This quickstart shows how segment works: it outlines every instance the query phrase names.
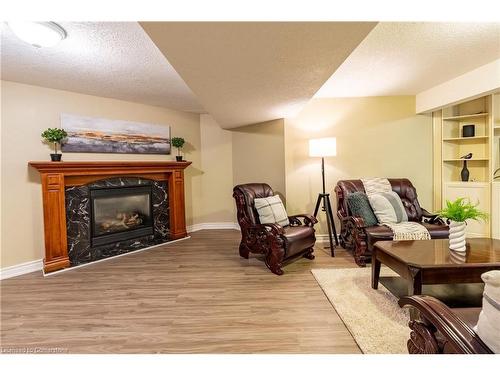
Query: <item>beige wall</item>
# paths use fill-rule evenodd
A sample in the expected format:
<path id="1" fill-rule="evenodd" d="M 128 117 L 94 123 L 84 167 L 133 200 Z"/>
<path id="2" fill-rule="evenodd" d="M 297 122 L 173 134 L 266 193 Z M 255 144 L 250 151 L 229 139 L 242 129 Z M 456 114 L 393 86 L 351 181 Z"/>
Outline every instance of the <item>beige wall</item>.
<path id="1" fill-rule="evenodd" d="M 432 122 L 430 117 L 426 115 L 415 116 L 415 97 L 395 97 L 342 98 L 328 99 L 313 99 L 296 118 L 285 121 L 285 151 L 287 211 L 292 214 L 313 212 L 317 196 L 321 189 L 321 175 L 320 158 L 309 158 L 308 153 L 308 139 L 320 137 L 333 136 L 337 138 L 337 156 L 325 159 L 327 190 L 331 193 L 332 205 L 336 207 L 334 188 L 337 180 L 359 178 L 365 176 L 408 177 L 417 188 L 420 203 L 425 207 L 432 208 Z M 320 232 L 325 234 L 324 215 L 321 215 L 321 223 Z"/>
<path id="2" fill-rule="evenodd" d="M 173 136 L 182 136 L 189 142 L 185 147 L 186 159 L 194 162 L 186 171 L 186 213 L 187 225 L 206 223 L 236 222 L 232 188 L 237 183 L 259 181 L 268 182 L 279 193 L 285 194 L 284 159 L 284 138 L 283 119 L 254 125 L 233 131 L 222 130 L 211 116 L 192 114 L 146 105 L 5 81 L 1 81 L 1 101 L 2 107 L 1 122 L 1 152 L 2 160 L 1 183 L 2 204 L 1 225 L 1 268 L 43 258 L 43 227 L 41 189 L 38 172 L 28 167 L 27 163 L 32 160 L 48 160 L 51 149 L 40 140 L 40 133 L 46 128 L 60 126 L 60 113 L 68 113 L 99 117 L 171 125 Z M 175 156 L 121 154 L 65 153 L 62 160 L 157 160 L 174 159 Z M 25 225 L 19 226 L 16 220 L 21 214 Z"/>
<path id="3" fill-rule="evenodd" d="M 285 191 L 284 158 L 284 120 L 278 120 L 246 126 L 238 129 L 223 130 L 211 115 L 203 114 L 200 118 L 200 123 L 202 158 L 202 183 L 201 188 L 202 214 L 200 218 L 201 223 L 224 222 L 236 222 L 235 204 L 232 195 L 232 188 L 237 184 L 253 182 L 265 182 L 272 186 L 275 191 L 284 197 Z"/>
<path id="4" fill-rule="evenodd" d="M 232 142 L 232 133 L 221 128 L 210 115 L 202 114 L 200 117 L 200 125 L 202 156 L 201 162 L 202 168 L 202 178 L 201 193 L 202 213 L 200 217 L 200 222 L 204 223 L 223 222 L 235 222 L 235 205 L 232 197 L 233 179 L 233 168 L 232 155 L 233 151 Z"/>
<path id="5" fill-rule="evenodd" d="M 38 173 L 26 164 L 31 160 L 48 160 L 51 149 L 40 141 L 40 132 L 49 127 L 58 127 L 60 123 L 59 115 L 63 112 L 91 116 L 170 125 L 174 136 L 183 136 L 188 142 L 186 158 L 194 162 L 186 171 L 186 216 L 188 225 L 199 222 L 201 216 L 200 210 L 201 184 L 201 145 L 200 136 L 199 115 L 170 110 L 163 108 L 39 87 L 2 81 L 1 111 L 2 199 L 2 247 L 1 262 L 3 267 L 43 258 L 43 221 L 40 179 Z M 120 154 L 91 154 L 67 153 L 63 155 L 63 160 L 158 160 L 173 159 L 175 156 Z"/>
<path id="6" fill-rule="evenodd" d="M 313 99 L 295 119 L 266 122 L 228 131 L 221 129 L 211 116 L 186 113 L 152 106 L 9 82 L 1 81 L 1 155 L 2 159 L 1 182 L 1 263 L 2 268 L 43 258 L 43 223 L 40 179 L 38 173 L 26 165 L 31 160 L 48 160 L 51 149 L 40 141 L 40 133 L 46 128 L 59 126 L 59 117 L 62 112 L 91 116 L 171 125 L 173 136 L 181 136 L 187 139 L 186 158 L 194 162 L 186 171 L 186 216 L 188 226 L 193 224 L 236 221 L 232 189 L 235 184 L 250 182 L 268 182 L 278 194 L 285 196 L 289 214 L 304 212 L 312 213 L 317 195 L 321 187 L 320 160 L 308 157 L 308 138 L 337 136 L 338 157 L 326 159 L 327 183 L 334 204 L 333 188 L 337 180 L 365 176 L 409 177 L 418 189 L 420 201 L 424 207 L 432 207 L 432 124 L 429 116 L 415 116 L 415 102 L 413 97 L 384 97 L 328 99 Z M 91 154 L 65 153 L 63 160 L 156 160 L 173 159 L 175 155 Z"/>
<path id="7" fill-rule="evenodd" d="M 264 182 L 269 184 L 275 192 L 285 196 L 285 169 L 284 146 L 284 119 L 280 119 L 271 121 L 247 126 L 232 130 L 233 148 L 233 177 L 234 185 L 252 182 Z"/>

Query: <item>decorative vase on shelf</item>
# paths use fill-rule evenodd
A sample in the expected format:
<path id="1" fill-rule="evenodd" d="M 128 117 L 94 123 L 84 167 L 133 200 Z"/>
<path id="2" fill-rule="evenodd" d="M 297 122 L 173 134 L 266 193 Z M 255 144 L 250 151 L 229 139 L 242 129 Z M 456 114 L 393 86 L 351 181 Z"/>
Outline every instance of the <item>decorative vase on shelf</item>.
<path id="1" fill-rule="evenodd" d="M 463 182 L 467 182 L 469 179 L 469 171 L 467 167 L 467 160 L 464 160 L 463 169 L 462 167 L 461 175 L 461 179 Z"/>
<path id="2" fill-rule="evenodd" d="M 464 125 L 462 129 L 462 137 L 465 138 L 470 137 L 474 137 L 475 135 L 475 125 L 473 124 L 469 124 L 471 125 Z"/>
<path id="3" fill-rule="evenodd" d="M 466 223 L 465 221 L 461 222 L 450 220 L 449 227 L 449 248 L 454 251 L 461 252 L 466 252 L 466 240 L 465 235 Z"/>

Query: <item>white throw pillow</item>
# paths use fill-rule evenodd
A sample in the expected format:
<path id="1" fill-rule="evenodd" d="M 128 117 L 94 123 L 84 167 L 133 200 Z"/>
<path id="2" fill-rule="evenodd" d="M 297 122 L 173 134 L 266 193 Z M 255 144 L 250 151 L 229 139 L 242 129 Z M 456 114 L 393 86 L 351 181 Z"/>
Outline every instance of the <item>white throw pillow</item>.
<path id="1" fill-rule="evenodd" d="M 398 194 L 393 191 L 386 192 L 368 195 L 369 202 L 379 223 L 399 223 L 408 221 L 408 216 L 401 200 Z"/>
<path id="2" fill-rule="evenodd" d="M 482 310 L 479 316 L 478 323 L 474 328 L 481 339 L 495 354 L 500 354 L 500 270 L 494 270 L 484 273 L 481 277 L 485 284 L 482 303 Z"/>
<path id="3" fill-rule="evenodd" d="M 254 201 L 255 207 L 259 215 L 259 219 L 261 224 L 265 224 L 276 223 L 282 226 L 286 226 L 290 225 L 287 213 L 281 200 L 279 196 L 275 194 L 275 196 L 263 198 L 255 198 Z"/>

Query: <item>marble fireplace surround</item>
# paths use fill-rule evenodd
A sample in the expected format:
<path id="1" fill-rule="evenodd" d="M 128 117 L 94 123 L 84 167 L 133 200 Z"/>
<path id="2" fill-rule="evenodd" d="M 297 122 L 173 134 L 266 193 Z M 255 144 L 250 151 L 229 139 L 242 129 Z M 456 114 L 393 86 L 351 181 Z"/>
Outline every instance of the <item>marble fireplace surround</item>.
<path id="1" fill-rule="evenodd" d="M 44 220 L 45 256 L 43 261 L 45 274 L 71 266 L 69 250 L 69 245 L 74 245 L 74 237 L 68 243 L 68 233 L 72 234 L 71 225 L 67 226 L 67 206 L 68 202 L 66 195 L 72 196 L 75 191 L 85 192 L 85 187 L 101 183 L 114 184 L 119 181 L 130 183 L 151 183 L 157 194 L 156 199 L 160 199 L 162 186 L 168 189 L 168 214 L 157 213 L 157 220 L 169 220 L 168 224 L 159 222 L 155 223 L 155 229 L 169 228 L 168 239 L 172 240 L 187 237 L 185 218 L 184 185 L 184 169 L 189 166 L 192 162 L 159 161 L 130 161 L 126 162 L 116 161 L 94 161 L 92 162 L 29 162 L 30 166 L 36 168 L 41 174 Z M 84 263 L 93 259 L 80 248 L 80 261 L 72 255 L 73 265 Z M 117 251 L 109 248 L 99 249 L 103 252 L 103 257 L 112 256 Z M 134 250 L 138 246 L 128 241 L 124 246 L 124 252 Z M 149 243 L 156 241 L 164 241 L 165 237 L 161 238 L 157 236 L 155 239 L 151 238 Z"/>
<path id="2" fill-rule="evenodd" d="M 125 177 L 124 176 L 102 179 L 85 185 L 65 187 L 68 254 L 71 267 L 123 254 L 140 249 L 156 245 L 170 241 L 168 198 L 168 181 L 157 181 L 140 177 Z M 151 187 L 151 201 L 153 234 L 136 235 L 131 239 L 120 239 L 104 244 L 92 244 L 91 218 L 92 214 L 90 193 L 92 189 L 107 188 L 116 188 L 139 187 L 137 186 Z"/>

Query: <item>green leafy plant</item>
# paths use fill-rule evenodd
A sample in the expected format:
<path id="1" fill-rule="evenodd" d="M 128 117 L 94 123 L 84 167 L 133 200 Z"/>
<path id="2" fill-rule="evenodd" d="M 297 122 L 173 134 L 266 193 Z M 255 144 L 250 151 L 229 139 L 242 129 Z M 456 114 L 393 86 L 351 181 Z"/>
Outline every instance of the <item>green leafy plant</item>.
<path id="1" fill-rule="evenodd" d="M 476 220 L 487 220 L 488 214 L 484 212 L 477 209 L 479 202 L 475 205 L 465 198 L 459 198 L 452 202 L 446 200 L 446 207 L 442 210 L 438 212 L 438 215 L 443 218 L 458 222 L 463 222 L 469 219 Z"/>
<path id="2" fill-rule="evenodd" d="M 171 139 L 171 145 L 176 148 L 177 148 L 179 157 L 181 154 L 181 150 L 185 143 L 185 139 L 180 137 L 174 137 L 172 138 Z"/>
<path id="3" fill-rule="evenodd" d="M 54 145 L 54 149 L 56 155 L 57 153 L 57 145 L 62 143 L 63 140 L 67 137 L 67 133 L 65 130 L 58 128 L 48 128 L 41 134 L 42 138 L 48 143 L 53 143 Z"/>

